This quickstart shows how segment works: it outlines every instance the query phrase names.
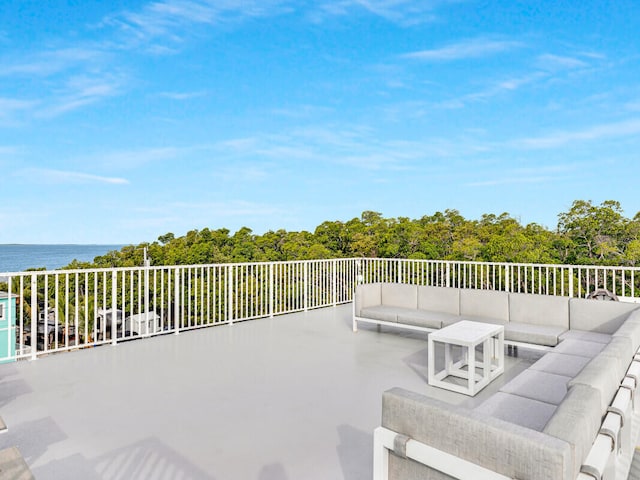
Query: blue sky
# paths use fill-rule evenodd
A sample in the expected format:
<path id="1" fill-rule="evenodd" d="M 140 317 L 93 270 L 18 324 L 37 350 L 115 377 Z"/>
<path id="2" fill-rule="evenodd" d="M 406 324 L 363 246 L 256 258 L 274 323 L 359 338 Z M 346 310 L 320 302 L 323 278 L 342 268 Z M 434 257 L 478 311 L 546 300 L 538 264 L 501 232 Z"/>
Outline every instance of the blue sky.
<path id="1" fill-rule="evenodd" d="M 525 224 L 533 222 L 555 229 L 558 213 L 566 211 L 575 199 L 618 200 L 630 218 L 640 209 L 640 5 L 637 1 L 489 2 L 466 1 L 340 0 L 295 1 L 277 0 L 38 1 L 4 0 L 0 6 L 0 166 L 2 189 L 0 243 L 135 243 L 153 240 L 168 231 L 180 235 L 192 229 L 249 227 L 259 234 L 275 229 L 312 230 L 324 220 L 348 220 L 372 209 L 388 217 L 416 218 L 449 208 L 458 210 L 469 219 L 483 214 L 508 212 Z"/>

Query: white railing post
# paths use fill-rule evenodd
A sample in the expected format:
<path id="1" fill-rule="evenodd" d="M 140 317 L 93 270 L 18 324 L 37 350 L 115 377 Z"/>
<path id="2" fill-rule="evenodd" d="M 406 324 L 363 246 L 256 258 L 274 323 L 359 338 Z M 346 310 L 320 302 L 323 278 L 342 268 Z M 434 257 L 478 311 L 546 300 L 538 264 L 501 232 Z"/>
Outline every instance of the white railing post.
<path id="1" fill-rule="evenodd" d="M 273 262 L 269 264 L 269 316 L 272 318 L 274 315 L 275 301 L 274 278 L 274 264 Z"/>
<path id="2" fill-rule="evenodd" d="M 506 292 L 510 292 L 511 288 L 510 283 L 510 266 L 509 264 L 505 264 L 505 275 L 504 279 L 505 285 L 505 290 Z"/>
<path id="3" fill-rule="evenodd" d="M 13 340 L 15 348 L 16 330 L 15 326 L 12 329 L 12 321 L 14 326 L 15 324 L 15 319 L 11 317 L 13 312 L 12 289 L 12 278 L 10 275 L 7 280 L 7 293 L 8 303 L 7 303 L 5 316 L 7 320 L 7 327 L 8 331 L 7 340 L 7 358 L 10 359 L 15 360 L 16 353 L 14 349 L 13 355 L 11 355 L 12 348 L 11 347 L 11 343 Z"/>
<path id="4" fill-rule="evenodd" d="M 332 270 L 333 268 L 332 277 L 332 290 L 333 306 L 337 306 L 337 266 L 338 264 L 336 259 L 332 259 Z"/>
<path id="5" fill-rule="evenodd" d="M 31 343 L 31 360 L 37 360 L 37 347 L 38 325 L 38 316 L 37 293 L 37 278 L 36 274 L 32 274 L 31 277 Z"/>
<path id="6" fill-rule="evenodd" d="M 180 299 L 181 291 L 180 293 L 181 277 L 181 271 L 179 267 L 176 267 L 174 274 L 174 330 L 175 330 L 174 334 L 178 335 L 180 331 L 180 314 L 181 308 Z"/>
<path id="7" fill-rule="evenodd" d="M 451 266 L 450 262 L 446 262 L 445 267 L 445 286 L 447 287 L 451 287 Z"/>
<path id="8" fill-rule="evenodd" d="M 111 314 L 111 334 L 112 346 L 117 344 L 117 284 L 117 270 L 114 269 L 112 272 L 112 283 Z M 123 323 L 124 321 L 124 310 L 123 312 Z M 124 288 L 124 281 L 123 283 L 123 290 Z"/>
<path id="9" fill-rule="evenodd" d="M 306 311 L 308 310 L 308 291 L 310 287 L 308 280 L 308 261 L 303 262 L 303 310 Z"/>
<path id="10" fill-rule="evenodd" d="M 574 297 L 574 284 L 573 271 L 573 267 L 569 267 L 569 297 Z"/>
<path id="11" fill-rule="evenodd" d="M 227 268 L 227 316 L 229 324 L 233 326 L 233 285 L 234 281 L 233 270 L 233 266 L 230 264 Z"/>

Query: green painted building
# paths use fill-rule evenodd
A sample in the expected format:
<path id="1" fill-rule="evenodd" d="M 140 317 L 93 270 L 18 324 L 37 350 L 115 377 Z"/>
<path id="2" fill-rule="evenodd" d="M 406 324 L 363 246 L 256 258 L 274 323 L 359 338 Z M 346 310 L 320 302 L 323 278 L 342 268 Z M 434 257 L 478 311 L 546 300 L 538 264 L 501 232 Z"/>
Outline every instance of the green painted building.
<path id="1" fill-rule="evenodd" d="M 0 363 L 5 363 L 15 361 L 16 337 L 15 325 L 16 323 L 16 302 L 17 296 L 6 292 L 0 292 Z"/>

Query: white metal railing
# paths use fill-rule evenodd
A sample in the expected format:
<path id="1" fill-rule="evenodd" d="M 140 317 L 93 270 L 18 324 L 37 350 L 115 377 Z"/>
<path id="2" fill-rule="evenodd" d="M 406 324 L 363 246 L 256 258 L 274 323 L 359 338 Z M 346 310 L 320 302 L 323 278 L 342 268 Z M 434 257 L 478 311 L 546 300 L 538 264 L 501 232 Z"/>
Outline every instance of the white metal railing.
<path id="1" fill-rule="evenodd" d="M 215 325 L 219 325 L 350 302 L 356 279 L 356 265 L 352 258 L 308 261 L 120 268 L 0 273 L 0 291 L 11 292 L 7 299 L 10 307 L 4 309 L 4 320 L 0 319 L 0 361 L 29 358 L 56 352 L 89 347 Z"/>
<path id="2" fill-rule="evenodd" d="M 393 259 L 358 259 L 363 282 L 395 282 L 448 287 L 502 290 L 519 293 L 529 293 L 576 297 L 584 297 L 597 289 L 605 289 L 626 300 L 635 300 L 640 298 L 640 267 L 545 264 L 527 264 Z"/>
<path id="3" fill-rule="evenodd" d="M 640 268 L 622 267 L 494 263 L 397 259 L 350 258 L 304 261 L 118 268 L 0 273 L 0 292 L 11 292 L 11 296 L 0 293 L 0 303 L 5 302 L 0 321 L 0 361 L 31 358 L 50 353 L 95 346 L 139 338 L 264 317 L 350 302 L 357 282 L 395 282 L 437 286 L 502 290 L 516 292 L 582 297 L 597 289 L 606 289 L 629 301 L 640 297 Z"/>

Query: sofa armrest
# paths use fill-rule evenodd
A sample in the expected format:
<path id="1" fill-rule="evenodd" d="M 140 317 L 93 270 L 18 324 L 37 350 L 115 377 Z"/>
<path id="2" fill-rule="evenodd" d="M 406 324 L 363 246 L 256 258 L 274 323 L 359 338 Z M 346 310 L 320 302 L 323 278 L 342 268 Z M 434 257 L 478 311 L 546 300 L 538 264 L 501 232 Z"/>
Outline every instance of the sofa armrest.
<path id="1" fill-rule="evenodd" d="M 445 403 L 404 389 L 395 388 L 383 393 L 382 426 L 387 429 L 399 433 L 419 442 L 510 478 L 527 478 L 532 480 L 555 479 L 572 479 L 573 469 L 572 455 L 570 445 L 566 442 L 546 434 L 513 424 L 467 409 Z"/>

